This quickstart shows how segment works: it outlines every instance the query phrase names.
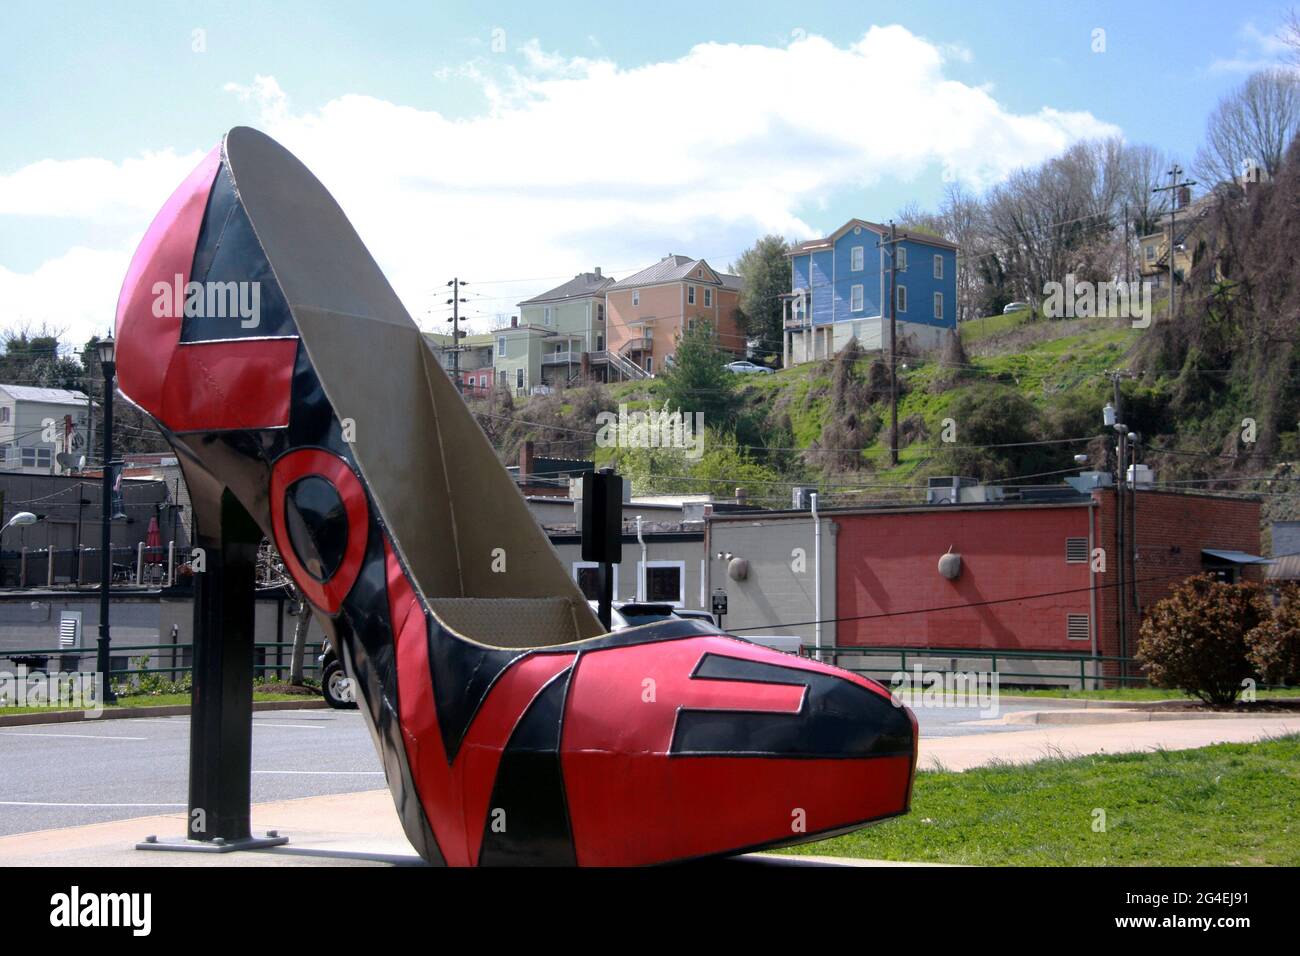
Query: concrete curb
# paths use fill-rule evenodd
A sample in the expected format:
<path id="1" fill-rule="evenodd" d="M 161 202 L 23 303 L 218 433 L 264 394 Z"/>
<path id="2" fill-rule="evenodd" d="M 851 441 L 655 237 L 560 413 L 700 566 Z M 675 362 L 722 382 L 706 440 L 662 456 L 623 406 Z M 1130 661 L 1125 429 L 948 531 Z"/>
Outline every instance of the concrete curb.
<path id="1" fill-rule="evenodd" d="M 1004 715 L 1001 721 L 1005 724 L 1063 725 L 1123 723 L 1139 722 L 1257 718 L 1259 714 L 1203 711 L 1145 710 L 1058 710 L 1017 712 Z"/>
<path id="2" fill-rule="evenodd" d="M 999 700 L 1020 703 L 1037 703 L 1044 706 L 1066 708 L 1073 710 L 1087 710 L 1164 711 L 1195 711 L 1203 705 L 1199 701 L 1185 698 L 1168 699 L 1151 701 L 1093 700 L 1081 698 L 1055 698 L 999 694 Z M 1300 704 L 1300 698 L 1266 698 L 1259 701 L 1263 703 Z"/>
<path id="3" fill-rule="evenodd" d="M 154 717 L 186 716 L 190 714 L 191 705 L 162 705 L 154 706 L 106 709 L 97 717 L 89 716 L 85 711 L 56 711 L 6 715 L 0 715 L 0 728 L 44 724 Z M 303 694 L 304 700 L 270 701 L 253 701 L 253 711 L 266 711 L 320 709 L 329 706 L 321 697 Z"/>

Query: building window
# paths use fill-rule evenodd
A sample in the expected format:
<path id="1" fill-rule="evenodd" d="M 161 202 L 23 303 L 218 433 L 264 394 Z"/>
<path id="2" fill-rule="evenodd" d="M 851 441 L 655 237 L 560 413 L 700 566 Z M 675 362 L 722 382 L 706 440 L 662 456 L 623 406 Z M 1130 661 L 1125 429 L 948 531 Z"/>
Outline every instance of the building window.
<path id="1" fill-rule="evenodd" d="M 605 307 L 603 303 L 597 305 L 597 310 L 596 317 L 597 321 L 603 322 L 605 319 Z"/>
<path id="2" fill-rule="evenodd" d="M 479 387 L 482 389 L 486 389 L 487 385 L 487 375 L 482 373 L 479 377 Z"/>
<path id="3" fill-rule="evenodd" d="M 1072 537 L 1066 539 L 1066 559 L 1067 563 L 1087 563 L 1089 555 L 1087 539 L 1082 537 Z"/>
<path id="4" fill-rule="evenodd" d="M 634 290 L 632 293 L 632 306 L 639 306 L 640 298 L 639 294 L 639 290 Z"/>
<path id="5" fill-rule="evenodd" d="M 592 562 L 585 562 L 579 561 L 572 564 L 572 573 L 574 581 L 587 599 L 593 601 L 599 601 L 599 564 Z M 618 573 L 619 565 L 615 564 L 613 568 L 613 597 L 618 600 Z"/>
<path id="6" fill-rule="evenodd" d="M 544 308 L 544 324 L 548 326 L 552 325 L 552 308 L 548 306 Z"/>
<path id="7" fill-rule="evenodd" d="M 645 359 L 645 369 L 647 373 L 653 373 L 653 356 L 647 355 Z"/>
<path id="8" fill-rule="evenodd" d="M 896 312 L 907 312 L 907 290 L 905 286 L 899 285 L 896 289 Z"/>
<path id="9" fill-rule="evenodd" d="M 933 300 L 934 318 L 941 321 L 944 317 L 943 298 L 943 293 L 937 292 L 933 294 Z"/>
<path id="10" fill-rule="evenodd" d="M 604 342 L 603 335 L 598 334 L 596 337 L 596 344 L 595 351 L 604 351 Z"/>
<path id="11" fill-rule="evenodd" d="M 9 423 L 11 419 L 10 418 L 11 410 L 9 406 L 0 407 L 0 423 Z"/>
<path id="12" fill-rule="evenodd" d="M 1068 613 L 1067 618 L 1067 639 L 1074 641 L 1085 641 L 1090 639 L 1089 617 L 1087 614 Z"/>
<path id="13" fill-rule="evenodd" d="M 687 290 L 687 303 L 690 305 L 694 305 L 696 301 L 696 290 L 694 285 L 688 285 Z"/>
<path id="14" fill-rule="evenodd" d="M 525 371 L 523 367 L 516 369 L 516 388 L 523 388 L 525 384 Z"/>
<path id="15" fill-rule="evenodd" d="M 896 246 L 896 256 L 897 270 L 905 272 L 908 268 L 907 259 L 907 251 L 905 247 L 900 246 Z"/>
<path id="16" fill-rule="evenodd" d="M 1149 244 L 1145 246 L 1145 257 L 1148 262 L 1155 260 L 1156 250 L 1154 244 Z"/>
<path id="17" fill-rule="evenodd" d="M 862 271 L 864 267 L 864 246 L 855 246 L 851 248 L 851 271 Z"/>
<path id="18" fill-rule="evenodd" d="M 505 336 L 499 336 L 497 339 L 497 353 L 498 357 L 504 357 L 506 354 L 506 344 L 507 340 Z"/>
<path id="19" fill-rule="evenodd" d="M 50 468 L 52 463 L 52 450 L 48 448 L 34 448 L 22 447 L 21 452 L 22 467 L 29 468 Z"/>
<path id="20" fill-rule="evenodd" d="M 703 303 L 705 307 L 712 307 L 712 289 L 708 288 L 705 288 L 703 294 L 704 298 Z"/>
<path id="21" fill-rule="evenodd" d="M 943 260 L 942 256 L 937 254 L 933 256 L 933 275 L 935 279 L 943 279 Z"/>
<path id="22" fill-rule="evenodd" d="M 685 605 L 685 561 L 649 561 L 639 565 L 643 579 L 644 598 L 647 602 L 668 603 L 681 607 Z"/>
<path id="23" fill-rule="evenodd" d="M 864 287 L 860 284 L 856 284 L 851 287 L 851 311 L 862 311 L 864 307 Z"/>

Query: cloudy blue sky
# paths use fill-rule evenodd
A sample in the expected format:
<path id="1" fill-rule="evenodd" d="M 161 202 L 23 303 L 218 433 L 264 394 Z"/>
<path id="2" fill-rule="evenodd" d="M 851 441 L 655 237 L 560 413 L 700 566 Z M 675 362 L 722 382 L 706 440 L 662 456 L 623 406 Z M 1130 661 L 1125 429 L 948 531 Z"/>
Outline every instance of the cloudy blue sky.
<path id="1" fill-rule="evenodd" d="M 0 326 L 49 323 L 75 342 L 108 327 L 129 255 L 162 200 L 233 124 L 257 125 L 296 152 L 335 193 L 414 315 L 427 328 L 443 328 L 443 282 L 453 274 L 472 279 L 470 311 L 478 328 L 488 328 L 519 300 L 597 265 L 621 277 L 671 252 L 702 256 L 723 267 L 760 234 L 773 231 L 798 239 L 826 233 L 853 215 L 885 220 L 909 200 L 931 205 L 949 178 L 982 190 L 1018 167 L 1054 155 L 1079 138 L 1120 134 L 1191 160 L 1213 103 L 1247 74 L 1284 56 L 1277 34 L 1288 5 L 1268 2 L 1154 4 L 1001 2 L 600 3 L 46 3 L 6 3 L 0 47 Z"/>

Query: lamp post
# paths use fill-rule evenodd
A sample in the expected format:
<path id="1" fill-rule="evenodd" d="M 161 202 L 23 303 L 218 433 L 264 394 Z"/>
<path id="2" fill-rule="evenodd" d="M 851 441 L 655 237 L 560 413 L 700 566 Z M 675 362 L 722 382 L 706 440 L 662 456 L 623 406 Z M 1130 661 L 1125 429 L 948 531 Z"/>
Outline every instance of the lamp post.
<path id="1" fill-rule="evenodd" d="M 113 401 L 115 370 L 115 343 L 110 332 L 109 338 L 98 343 L 97 350 L 104 379 L 104 444 L 102 490 L 101 581 L 99 628 L 97 651 L 97 669 L 103 677 L 104 685 L 103 694 L 104 702 L 111 703 L 116 699 L 111 686 L 110 629 L 110 609 L 112 570 L 111 537 L 113 479 L 112 471 Z"/>

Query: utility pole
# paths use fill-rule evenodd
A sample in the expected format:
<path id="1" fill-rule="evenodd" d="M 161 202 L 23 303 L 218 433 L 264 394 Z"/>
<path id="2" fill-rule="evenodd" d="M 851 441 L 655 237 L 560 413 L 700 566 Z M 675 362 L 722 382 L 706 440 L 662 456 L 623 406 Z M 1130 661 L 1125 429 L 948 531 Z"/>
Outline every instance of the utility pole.
<path id="1" fill-rule="evenodd" d="M 895 224 L 891 219 L 889 239 L 877 242 L 878 247 L 888 246 L 889 272 L 890 357 L 889 361 L 891 406 L 890 449 L 890 464 L 895 467 L 898 463 L 898 435 L 897 412 L 898 394 L 896 368 L 896 301 L 896 253 L 898 240 Z"/>
<path id="2" fill-rule="evenodd" d="M 1123 206 L 1124 224 L 1124 271 L 1125 289 L 1127 293 L 1131 293 L 1131 281 L 1130 242 L 1129 227 L 1130 229 L 1129 206 L 1127 200 Z"/>
<path id="3" fill-rule="evenodd" d="M 1152 191 L 1156 193 L 1170 192 L 1170 212 L 1168 245 L 1169 265 L 1169 308 L 1168 317 L 1172 318 L 1175 312 L 1176 299 L 1175 280 L 1175 255 L 1177 238 L 1176 231 L 1176 213 L 1178 206 L 1178 189 L 1195 185 L 1196 181 L 1186 180 L 1180 183 L 1177 178 L 1182 175 L 1183 169 L 1175 162 L 1167 173 L 1170 178 L 1169 186 L 1154 187 Z"/>
<path id="4" fill-rule="evenodd" d="M 468 300 L 459 296 L 460 287 L 469 283 L 458 278 L 454 278 L 446 283 L 453 289 L 453 297 L 446 302 L 453 306 L 453 316 L 446 321 L 453 323 L 452 365 L 453 365 L 452 377 L 458 392 L 463 391 L 462 383 L 459 374 L 460 333 L 459 328 L 459 304 Z"/>

